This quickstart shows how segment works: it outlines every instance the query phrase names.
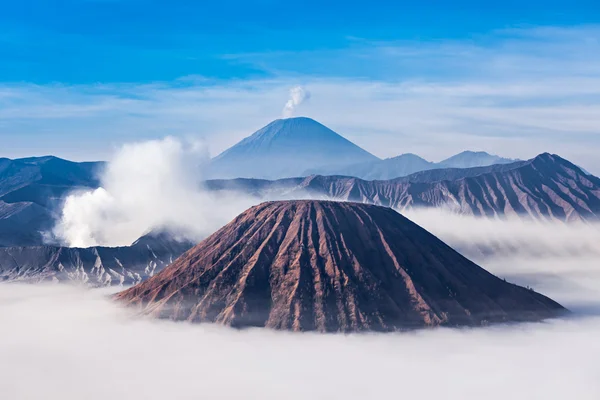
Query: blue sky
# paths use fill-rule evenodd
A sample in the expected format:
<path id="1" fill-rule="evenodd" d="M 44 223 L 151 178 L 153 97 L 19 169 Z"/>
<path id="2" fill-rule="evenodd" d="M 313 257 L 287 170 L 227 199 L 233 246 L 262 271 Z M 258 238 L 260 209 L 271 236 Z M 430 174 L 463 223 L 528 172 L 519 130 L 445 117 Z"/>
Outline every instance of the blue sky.
<path id="1" fill-rule="evenodd" d="M 482 2 L 478 1 L 434 1 L 412 2 L 377 1 L 272 1 L 268 0 L 242 1 L 224 0 L 216 2 L 200 1 L 86 0 L 23 0 L 4 3 L 0 17 L 0 52 L 3 58 L 0 68 L 1 81 L 22 81 L 40 83 L 58 82 L 71 83 L 164 81 L 190 75 L 221 79 L 265 77 L 272 73 L 273 66 L 247 62 L 234 56 L 246 54 L 336 50 L 360 46 L 361 41 L 435 41 L 453 39 L 475 40 L 493 30 L 523 26 L 560 26 L 599 22 L 600 10 L 599 2 L 523 1 Z M 338 74 L 373 78 L 387 77 L 383 71 L 356 63 L 341 69 Z M 274 62 L 286 72 L 306 73 L 303 63 L 289 64 Z M 309 73 L 329 75 L 336 73 L 327 65 L 308 65 Z"/>
<path id="2" fill-rule="evenodd" d="M 169 135 L 199 137 L 206 140 L 215 154 L 280 115 L 291 87 L 302 84 L 312 97 L 298 112 L 320 120 L 382 158 L 410 151 L 435 160 L 470 147 L 522 159 L 543 151 L 553 151 L 581 161 L 588 169 L 600 172 L 600 163 L 597 159 L 600 94 L 600 3 L 592 1 L 514 1 L 490 2 L 468 1 L 385 2 L 297 1 L 225 1 L 63 0 L 47 1 L 36 0 L 4 3 L 0 15 L 0 134 L 3 138 L 3 157 L 53 153 L 75 159 L 105 159 L 120 143 Z"/>

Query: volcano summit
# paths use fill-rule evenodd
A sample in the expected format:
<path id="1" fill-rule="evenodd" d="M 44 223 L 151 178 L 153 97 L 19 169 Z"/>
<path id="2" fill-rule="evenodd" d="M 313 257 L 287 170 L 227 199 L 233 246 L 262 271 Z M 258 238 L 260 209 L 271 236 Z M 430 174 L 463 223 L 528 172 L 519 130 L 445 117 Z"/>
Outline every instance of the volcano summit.
<path id="1" fill-rule="evenodd" d="M 195 322 L 215 322 L 236 327 L 262 327 L 298 331 L 343 332 L 358 331 L 391 331 L 436 326 L 474 326 L 513 321 L 536 321 L 559 315 L 565 308 L 541 294 L 503 281 L 468 260 L 426 231 L 391 209 L 365 204 L 307 200 L 263 203 L 248 210 L 185 254 L 160 273 L 144 282 L 116 295 L 116 299 L 139 308 L 143 313 L 162 318 Z"/>
<path id="2" fill-rule="evenodd" d="M 210 173 L 211 178 L 253 178 L 274 179 L 303 176 L 304 171 L 324 166 L 339 167 L 360 162 L 374 161 L 379 159 L 327 127 L 312 119 L 304 117 L 279 119 L 272 122 L 211 160 Z"/>

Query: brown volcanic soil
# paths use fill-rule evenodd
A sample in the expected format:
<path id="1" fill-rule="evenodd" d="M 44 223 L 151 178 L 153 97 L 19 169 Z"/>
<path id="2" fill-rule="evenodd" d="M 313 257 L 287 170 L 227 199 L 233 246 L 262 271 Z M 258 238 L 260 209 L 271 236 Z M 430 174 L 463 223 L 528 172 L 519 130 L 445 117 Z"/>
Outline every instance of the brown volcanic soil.
<path id="1" fill-rule="evenodd" d="M 543 295 L 503 281 L 466 259 L 434 236 L 391 209 L 372 205 L 323 201 L 284 201 L 264 203 L 250 209 L 189 251 L 156 276 L 115 296 L 120 301 L 139 307 L 143 313 L 162 318 L 195 322 L 209 321 L 237 327 L 264 327 L 297 331 L 389 331 L 434 326 L 477 326 L 500 322 L 535 321 L 558 315 L 564 308 Z"/>

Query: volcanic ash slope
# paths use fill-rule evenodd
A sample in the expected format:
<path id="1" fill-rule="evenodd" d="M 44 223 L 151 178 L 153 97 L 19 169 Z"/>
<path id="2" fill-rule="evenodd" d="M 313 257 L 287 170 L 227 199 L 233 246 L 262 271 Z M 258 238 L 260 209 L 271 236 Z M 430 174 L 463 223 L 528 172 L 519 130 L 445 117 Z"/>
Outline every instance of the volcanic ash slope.
<path id="1" fill-rule="evenodd" d="M 283 330 L 333 332 L 372 331 L 390 331 L 437 326 L 479 326 L 491 323 L 534 321 L 556 316 L 565 310 L 561 305 L 542 295 L 499 279 L 459 254 L 434 236 L 391 209 L 365 204 L 322 201 L 283 201 L 263 203 L 248 210 L 185 254 L 160 273 L 144 282 L 116 295 L 116 299 L 139 308 L 142 312 L 156 317 L 195 322 L 214 322 L 235 327 L 265 327 Z"/>

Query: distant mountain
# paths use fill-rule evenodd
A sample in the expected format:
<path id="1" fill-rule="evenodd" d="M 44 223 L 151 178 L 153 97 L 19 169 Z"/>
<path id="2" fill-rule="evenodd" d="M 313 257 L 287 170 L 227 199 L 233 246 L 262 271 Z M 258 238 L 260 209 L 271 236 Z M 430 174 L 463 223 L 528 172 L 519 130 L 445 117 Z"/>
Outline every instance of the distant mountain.
<path id="1" fill-rule="evenodd" d="M 282 330 L 331 332 L 382 331 L 386 332 L 437 326 L 483 326 L 494 323 L 537 321 L 557 316 L 566 311 L 561 305 L 538 293 L 503 281 L 468 260 L 423 229 L 389 208 L 361 204 L 319 201 L 267 202 L 248 210 L 185 254 L 160 273 L 142 283 L 116 295 L 116 299 L 154 317 L 193 322 L 214 322 L 235 327 L 263 327 Z"/>
<path id="2" fill-rule="evenodd" d="M 141 238 L 131 246 L 111 248 L 106 247 L 78 248 L 55 247 L 51 246 L 19 247 L 8 247 L 0 248 L 0 282 L 25 282 L 29 283 L 48 282 L 67 282 L 82 283 L 90 286 L 131 285 L 136 284 L 159 272 L 193 245 L 188 242 L 181 242 L 170 238 L 164 234 L 150 234 Z"/>
<path id="3" fill-rule="evenodd" d="M 512 170 L 530 163 L 530 161 L 516 161 L 509 164 L 499 164 L 481 167 L 465 168 L 439 168 L 421 171 L 404 177 L 396 178 L 395 181 L 410 182 L 415 183 L 419 182 L 426 183 L 442 181 L 447 180 L 451 181 L 491 173 L 500 173 Z"/>
<path id="4" fill-rule="evenodd" d="M 105 163 L 101 162 L 85 162 L 81 163 L 73 162 L 50 156 L 45 157 L 27 158 L 12 160 L 4 158 L 0 159 L 0 196 L 4 197 L 8 194 L 27 187 L 31 185 L 35 185 L 39 187 L 56 187 L 60 188 L 69 187 L 97 187 L 99 184 L 98 176 Z M 19 201 L 27 201 L 25 200 L 19 199 Z"/>
<path id="5" fill-rule="evenodd" d="M 44 243 L 44 239 L 43 232 L 50 230 L 53 225 L 53 215 L 51 211 L 37 204 L 29 202 L 7 203 L 0 201 L 0 247 L 7 246 L 26 246 L 39 245 Z"/>
<path id="6" fill-rule="evenodd" d="M 356 177 L 367 180 L 387 180 L 407 176 L 421 171 L 425 171 L 437 169 L 458 168 L 470 168 L 512 163 L 518 161 L 504 158 L 483 152 L 479 152 L 465 151 L 439 163 L 430 162 L 414 154 L 405 154 L 395 157 L 382 160 L 378 160 L 350 165 L 342 167 L 324 167 L 307 170 L 304 175 L 332 175 Z"/>
<path id="7" fill-rule="evenodd" d="M 437 167 L 435 163 L 430 162 L 414 154 L 404 154 L 399 156 L 382 160 L 377 160 L 349 165 L 349 166 L 333 168 L 319 168 L 305 171 L 305 175 L 312 175 L 316 174 L 327 175 L 336 175 L 357 177 L 367 180 L 386 180 L 409 175 L 421 171 L 432 169 Z"/>
<path id="8" fill-rule="evenodd" d="M 275 120 L 252 135 L 244 139 L 215 158 L 211 161 L 209 175 L 213 178 L 233 178 L 244 177 L 273 179 L 300 176 L 307 170 L 323 166 L 336 167 L 352 164 L 377 160 L 379 159 L 318 122 L 309 118 L 301 117 Z"/>
<path id="9" fill-rule="evenodd" d="M 367 181 L 351 177 L 329 176 L 316 176 L 275 181 L 253 180 L 219 180 L 206 182 L 206 187 L 212 190 L 223 190 L 238 191 L 265 199 L 290 199 L 311 198 L 344 200 L 388 206 L 400 210 L 415 207 L 439 207 L 451 209 L 460 213 L 482 216 L 494 216 L 511 215 L 564 221 L 595 220 L 600 219 L 600 179 L 584 173 L 580 168 L 558 156 L 545 153 L 527 161 L 467 169 L 444 169 L 425 171 L 402 178 L 384 181 Z"/>
<path id="10" fill-rule="evenodd" d="M 101 162 L 94 162 L 76 163 L 51 156 L 12 160 L 4 158 L 0 160 L 0 246 L 23 246 L 42 245 L 44 241 L 43 232 L 48 231 L 53 225 L 61 204 L 65 196 L 73 190 L 96 188 L 99 184 L 98 176 L 105 164 Z"/>
<path id="11" fill-rule="evenodd" d="M 477 152 L 471 151 L 465 151 L 463 152 L 451 157 L 438 163 L 438 168 L 465 168 L 482 167 L 497 164 L 505 164 L 512 163 L 520 160 L 508 159 L 496 155 L 492 155 L 482 151 Z"/>
<path id="12" fill-rule="evenodd" d="M 0 158 L 0 196 L 20 188 L 37 180 L 41 179 L 41 174 L 39 169 L 37 166 L 5 158 Z"/>

